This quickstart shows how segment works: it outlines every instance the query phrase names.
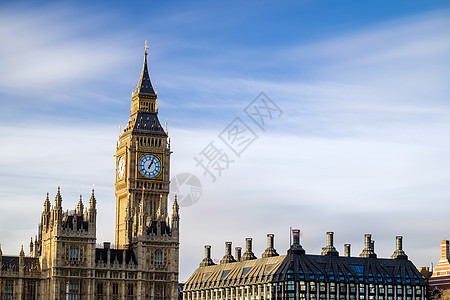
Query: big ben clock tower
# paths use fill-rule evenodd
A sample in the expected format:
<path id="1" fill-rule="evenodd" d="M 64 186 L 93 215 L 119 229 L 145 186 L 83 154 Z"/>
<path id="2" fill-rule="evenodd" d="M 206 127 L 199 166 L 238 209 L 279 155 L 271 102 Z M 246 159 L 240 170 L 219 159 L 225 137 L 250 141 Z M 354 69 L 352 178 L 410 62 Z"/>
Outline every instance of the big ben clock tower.
<path id="1" fill-rule="evenodd" d="M 167 133 L 162 126 L 158 118 L 158 109 L 157 94 L 150 80 L 147 62 L 147 42 L 145 46 L 143 69 L 137 86 L 132 96 L 130 118 L 119 138 L 116 153 L 116 181 L 115 185 L 116 205 L 116 222 L 115 243 L 117 249 L 132 249 L 136 255 L 139 265 L 147 271 L 153 271 L 158 270 L 158 283 L 160 287 L 153 287 L 154 295 L 167 299 L 176 294 L 178 278 L 179 224 L 178 205 L 176 201 L 173 205 L 171 218 L 169 219 L 168 205 L 170 157 L 171 152 Z"/>

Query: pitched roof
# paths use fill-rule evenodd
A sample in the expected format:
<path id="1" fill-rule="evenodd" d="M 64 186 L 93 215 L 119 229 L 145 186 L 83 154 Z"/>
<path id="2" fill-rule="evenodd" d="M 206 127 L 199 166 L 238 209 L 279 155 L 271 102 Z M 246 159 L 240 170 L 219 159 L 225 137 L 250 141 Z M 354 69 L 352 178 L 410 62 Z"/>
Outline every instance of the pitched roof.
<path id="1" fill-rule="evenodd" d="M 133 96 L 137 95 L 142 96 L 155 96 L 156 98 L 156 93 L 152 85 L 149 74 L 147 62 L 147 52 L 145 49 L 143 67 L 139 81 L 134 93 Z"/>
<path id="2" fill-rule="evenodd" d="M 186 291 L 191 290 L 248 284 L 287 281 L 296 281 L 351 282 L 357 283 L 362 282 L 380 284 L 426 285 L 425 280 L 410 260 L 402 258 L 394 259 L 387 259 L 368 257 L 351 257 L 328 255 L 311 255 L 292 251 L 286 255 L 225 264 L 200 267 L 196 270 L 186 283 L 184 289 Z"/>

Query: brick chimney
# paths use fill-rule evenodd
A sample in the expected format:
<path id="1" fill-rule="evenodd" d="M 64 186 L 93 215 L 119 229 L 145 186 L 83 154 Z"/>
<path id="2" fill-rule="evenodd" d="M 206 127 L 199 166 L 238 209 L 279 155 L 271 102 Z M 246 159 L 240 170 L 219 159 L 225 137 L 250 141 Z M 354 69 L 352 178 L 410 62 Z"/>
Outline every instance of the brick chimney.
<path id="1" fill-rule="evenodd" d="M 450 257 L 450 244 L 449 240 L 443 240 L 441 243 L 441 259 L 446 260 L 448 260 Z"/>

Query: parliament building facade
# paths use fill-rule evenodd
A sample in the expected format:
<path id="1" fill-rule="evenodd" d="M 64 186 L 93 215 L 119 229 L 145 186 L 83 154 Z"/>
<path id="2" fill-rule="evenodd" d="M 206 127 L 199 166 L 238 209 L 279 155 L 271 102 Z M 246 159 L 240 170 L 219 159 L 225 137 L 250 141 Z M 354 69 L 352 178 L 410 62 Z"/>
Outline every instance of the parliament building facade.
<path id="1" fill-rule="evenodd" d="M 184 300 L 264 300 L 268 299 L 283 300 L 424 300 L 426 296 L 426 281 L 402 249 L 402 236 L 397 236 L 396 241 L 396 249 L 390 258 L 378 258 L 374 250 L 374 242 L 369 234 L 365 234 L 365 247 L 358 257 L 351 256 L 349 243 L 344 245 L 345 253 L 340 256 L 333 243 L 333 232 L 327 232 L 327 245 L 322 250 L 321 255 L 307 254 L 300 244 L 300 230 L 293 230 L 293 242 L 285 255 L 279 255 L 274 247 L 274 237 L 271 233 L 267 237 L 267 248 L 261 258 L 257 258 L 252 250 L 252 238 L 246 238 L 246 250 L 241 256 L 241 247 L 236 248 L 235 256 L 232 255 L 231 242 L 226 242 L 225 255 L 217 266 L 211 258 L 211 249 L 209 245 L 205 246 L 205 256 L 198 267 L 185 284 L 182 292 Z"/>
<path id="2" fill-rule="evenodd" d="M 4 256 L 0 250 L 0 299 L 118 299 L 178 299 L 179 241 L 179 208 L 176 199 L 170 212 L 168 205 L 170 157 L 171 151 L 167 133 L 162 126 L 158 118 L 157 94 L 151 83 L 147 65 L 147 47 L 146 47 L 142 72 L 136 89 L 132 96 L 130 118 L 119 138 L 116 150 L 116 181 L 115 185 L 116 211 L 115 247 L 111 247 L 111 243 L 104 242 L 101 248 L 96 247 L 97 206 L 94 191 L 85 207 L 81 197 L 75 211 L 63 211 L 61 192 L 59 186 L 52 206 L 48 193 L 44 203 L 44 207 L 36 238 L 31 240 L 29 255 L 25 255 L 23 248 L 18 256 Z"/>

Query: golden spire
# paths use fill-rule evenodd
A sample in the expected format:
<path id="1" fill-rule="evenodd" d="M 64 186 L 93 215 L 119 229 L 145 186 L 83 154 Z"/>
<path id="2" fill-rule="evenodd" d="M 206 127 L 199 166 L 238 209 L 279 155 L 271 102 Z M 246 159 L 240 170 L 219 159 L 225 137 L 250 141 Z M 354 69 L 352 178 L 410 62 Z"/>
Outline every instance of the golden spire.
<path id="1" fill-rule="evenodd" d="M 147 57 L 148 53 L 147 51 L 149 48 L 146 40 L 144 48 L 144 61 L 142 70 L 140 78 L 137 86 L 134 93 L 133 92 L 133 97 L 137 96 L 145 98 L 154 98 L 156 97 L 156 93 L 151 83 L 148 70 L 147 61 Z"/>
<path id="2" fill-rule="evenodd" d="M 145 50 L 144 54 L 147 55 L 148 55 L 147 49 L 148 51 L 149 47 L 147 45 L 147 39 L 145 42 L 144 50 Z"/>

